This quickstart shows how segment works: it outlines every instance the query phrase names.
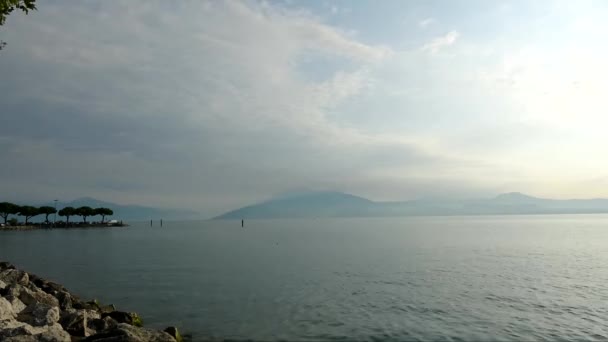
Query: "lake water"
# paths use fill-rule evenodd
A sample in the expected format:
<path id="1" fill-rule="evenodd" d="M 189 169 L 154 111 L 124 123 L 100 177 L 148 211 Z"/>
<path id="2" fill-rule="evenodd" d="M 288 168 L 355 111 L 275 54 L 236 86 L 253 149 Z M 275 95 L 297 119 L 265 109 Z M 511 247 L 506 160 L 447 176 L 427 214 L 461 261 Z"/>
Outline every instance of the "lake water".
<path id="1" fill-rule="evenodd" d="M 115 304 L 121 309 L 140 312 L 147 326 L 163 328 L 172 324 L 192 335 L 194 340 L 217 339 L 290 340 L 459 340 L 608 339 L 608 215 L 557 215 L 541 216 L 427 217 L 376 219 L 250 220 L 241 229 L 239 221 L 165 222 L 164 227 L 135 224 L 128 228 L 2 232 L 0 236 L 0 260 L 7 260 L 24 269 L 59 282 L 81 296 Z"/>

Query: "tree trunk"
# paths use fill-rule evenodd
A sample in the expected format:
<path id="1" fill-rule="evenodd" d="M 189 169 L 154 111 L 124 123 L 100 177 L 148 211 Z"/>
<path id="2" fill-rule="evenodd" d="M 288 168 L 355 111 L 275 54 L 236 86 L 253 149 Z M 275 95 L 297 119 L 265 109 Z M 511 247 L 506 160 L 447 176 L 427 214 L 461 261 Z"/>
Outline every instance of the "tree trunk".
<path id="1" fill-rule="evenodd" d="M 25 216 L 25 225 L 27 226 L 28 225 L 28 221 L 29 217 L 27 216 Z"/>
<path id="2" fill-rule="evenodd" d="M 48 218 L 49 214 L 44 214 L 46 215 L 45 222 L 48 224 L 49 223 Z"/>
<path id="3" fill-rule="evenodd" d="M 9 215 L 7 214 L 2 216 L 4 220 L 4 224 L 7 225 L 7 219 Z"/>
<path id="4" fill-rule="evenodd" d="M 86 223 L 86 217 L 88 216 L 84 216 L 83 214 L 83 223 Z"/>
<path id="5" fill-rule="evenodd" d="M 105 215 L 101 215 L 102 217 L 101 224 L 103 224 L 105 219 Z"/>
<path id="6" fill-rule="evenodd" d="M 66 216 L 66 227 L 69 227 L 69 217 L 71 216 L 67 215 Z"/>

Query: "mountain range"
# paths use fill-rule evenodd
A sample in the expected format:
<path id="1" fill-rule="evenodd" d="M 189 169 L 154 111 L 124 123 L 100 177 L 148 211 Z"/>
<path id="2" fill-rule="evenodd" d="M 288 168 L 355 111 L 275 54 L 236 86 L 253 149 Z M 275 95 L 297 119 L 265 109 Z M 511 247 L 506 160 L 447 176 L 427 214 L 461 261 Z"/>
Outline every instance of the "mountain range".
<path id="1" fill-rule="evenodd" d="M 562 214 L 585 213 L 608 213 L 608 199 L 577 199 L 561 200 L 538 198 L 515 192 L 502 194 L 492 198 L 457 200 L 445 200 L 429 199 L 389 202 L 382 202 L 374 201 L 361 197 L 339 192 L 310 192 L 278 197 L 269 200 L 230 211 L 216 217 L 213 219 L 247 219 L 278 218 L 347 217 L 417 216 L 430 215 L 493 215 L 516 214 Z"/>

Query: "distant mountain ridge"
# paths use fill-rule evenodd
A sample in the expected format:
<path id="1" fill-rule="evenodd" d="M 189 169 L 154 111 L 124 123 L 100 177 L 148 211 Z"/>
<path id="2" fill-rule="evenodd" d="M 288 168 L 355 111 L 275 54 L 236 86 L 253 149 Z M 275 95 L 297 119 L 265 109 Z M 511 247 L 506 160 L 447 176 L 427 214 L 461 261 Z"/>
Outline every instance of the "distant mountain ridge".
<path id="1" fill-rule="evenodd" d="M 177 219 L 186 219 L 199 218 L 199 213 L 195 211 L 176 209 L 158 208 L 135 205 L 125 205 L 104 201 L 89 197 L 83 197 L 67 202 L 57 202 L 57 211 L 68 206 L 75 207 L 88 206 L 93 208 L 104 207 L 112 209 L 115 213 L 109 219 L 129 220 L 133 221 L 142 220 Z M 43 203 L 42 205 L 55 206 L 54 202 Z"/>
<path id="2" fill-rule="evenodd" d="M 538 198 L 517 192 L 501 194 L 493 198 L 481 199 L 453 200 L 416 200 L 392 202 L 377 202 L 361 197 L 344 193 L 342 192 L 319 192 L 302 193 L 290 196 L 282 196 L 227 212 L 214 218 L 215 219 L 290 218 L 326 217 L 366 217 L 399 216 L 444 215 L 490 215 L 513 214 L 556 214 L 579 213 L 608 213 L 608 199 L 581 199 L 559 200 Z"/>

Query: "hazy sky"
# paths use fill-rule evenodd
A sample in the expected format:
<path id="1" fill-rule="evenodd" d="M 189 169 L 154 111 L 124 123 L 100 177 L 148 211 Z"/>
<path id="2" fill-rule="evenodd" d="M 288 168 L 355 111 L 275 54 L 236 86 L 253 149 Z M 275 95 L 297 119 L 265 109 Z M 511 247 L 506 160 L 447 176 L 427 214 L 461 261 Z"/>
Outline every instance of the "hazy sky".
<path id="1" fill-rule="evenodd" d="M 0 53 L 0 192 L 4 200 L 59 199 L 64 201 L 87 195 L 114 202 L 192 208 L 210 215 L 293 189 L 340 190 L 379 200 L 407 199 L 427 196 L 456 197 L 490 196 L 511 190 L 553 198 L 608 197 L 608 44 L 607 1 L 294 1 L 274 2 L 125 0 L 121 1 L 83 1 L 39 0 L 39 10 L 27 16 L 15 12 L 0 30 L 0 38 L 9 43 Z"/>

